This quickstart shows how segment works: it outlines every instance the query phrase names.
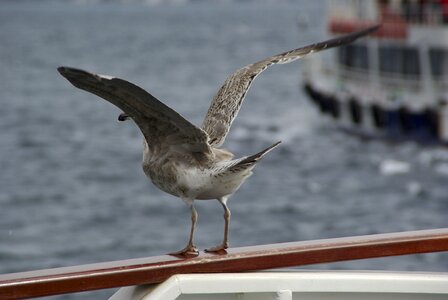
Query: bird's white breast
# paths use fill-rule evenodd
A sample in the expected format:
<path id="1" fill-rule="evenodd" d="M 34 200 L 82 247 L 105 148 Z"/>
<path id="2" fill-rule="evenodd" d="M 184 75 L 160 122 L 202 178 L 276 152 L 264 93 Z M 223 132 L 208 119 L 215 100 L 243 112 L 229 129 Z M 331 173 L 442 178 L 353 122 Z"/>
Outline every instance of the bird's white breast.
<path id="1" fill-rule="evenodd" d="M 163 191 L 182 198 L 203 200 L 210 199 L 215 199 L 233 194 L 252 173 L 250 170 L 235 173 L 225 174 L 218 174 L 211 169 L 201 169 L 190 165 L 186 165 L 179 163 L 168 163 L 164 165 L 160 165 L 156 168 L 146 169 L 145 172 L 154 184 Z"/>

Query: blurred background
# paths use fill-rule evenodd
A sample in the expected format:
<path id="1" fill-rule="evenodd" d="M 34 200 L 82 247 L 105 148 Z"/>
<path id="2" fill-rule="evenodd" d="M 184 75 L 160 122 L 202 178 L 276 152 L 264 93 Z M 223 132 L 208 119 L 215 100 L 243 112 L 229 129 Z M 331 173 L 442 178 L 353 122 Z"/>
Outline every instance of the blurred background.
<path id="1" fill-rule="evenodd" d="M 192 0 L 108 1 L 23 1 L 2 0 L 0 7 L 0 273 L 5 273 L 158 255 L 180 249 L 186 242 L 190 224 L 189 210 L 181 200 L 160 191 L 146 180 L 141 168 L 142 136 L 133 122 L 117 123 L 119 110 L 102 99 L 75 88 L 57 73 L 56 67 L 65 65 L 124 78 L 141 86 L 194 123 L 200 125 L 214 94 L 229 75 L 238 68 L 263 58 L 326 38 L 326 1 L 196 1 Z M 448 152 L 446 147 L 421 145 L 413 142 L 392 142 L 379 139 L 367 139 L 345 133 L 319 114 L 301 88 L 304 59 L 290 64 L 273 66 L 254 81 L 224 147 L 241 156 L 254 153 L 278 140 L 284 142 L 257 166 L 253 175 L 228 202 L 232 212 L 230 239 L 232 247 L 357 235 L 446 227 L 448 208 Z M 448 271 L 448 257 L 445 253 L 309 266 L 304 268 Z M 196 243 L 202 250 L 221 241 L 223 229 L 222 209 L 217 201 L 196 201 L 199 215 Z M 50 299 L 105 299 L 115 291 L 106 291 L 60 296 Z"/>

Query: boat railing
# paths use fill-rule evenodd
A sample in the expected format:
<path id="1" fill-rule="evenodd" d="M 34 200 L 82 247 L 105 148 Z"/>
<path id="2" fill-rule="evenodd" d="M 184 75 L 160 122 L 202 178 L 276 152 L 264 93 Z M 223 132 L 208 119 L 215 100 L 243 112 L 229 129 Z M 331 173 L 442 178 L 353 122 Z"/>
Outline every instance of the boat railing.
<path id="1" fill-rule="evenodd" d="M 385 21 L 394 21 L 405 22 L 410 24 L 433 25 L 448 24 L 448 13 L 445 1 L 402 1 L 401 3 L 393 4 L 389 2 L 388 4 L 380 5 L 380 18 Z"/>
<path id="2" fill-rule="evenodd" d="M 349 19 L 356 20 L 379 20 L 383 23 L 410 24 L 415 24 L 428 26 L 448 24 L 448 3 L 442 0 L 426 1 L 383 1 L 379 0 L 375 1 L 358 1 L 331 1 L 330 4 L 329 14 L 331 18 Z"/>
<path id="3" fill-rule="evenodd" d="M 448 251 L 448 228 L 438 229 L 337 238 L 320 240 L 284 243 L 268 245 L 233 248 L 218 254 L 202 253 L 195 257 L 178 257 L 166 255 L 144 258 L 77 266 L 0 275 L 0 299 L 18 299 L 53 295 L 127 286 L 159 283 L 176 274 L 195 273 L 219 273 L 240 272 L 287 267 L 294 267 L 315 264 L 360 259 L 435 252 Z"/>
<path id="4" fill-rule="evenodd" d="M 348 79 L 355 82 L 363 81 L 364 82 L 368 82 L 370 79 L 370 73 L 365 71 L 367 70 L 363 68 L 349 67 L 339 64 L 338 67 L 339 76 L 344 79 Z"/>
<path id="5" fill-rule="evenodd" d="M 388 73 L 382 72 L 380 78 L 381 86 L 385 86 L 391 88 L 398 88 L 403 89 L 410 92 L 418 92 L 422 90 L 423 84 L 420 76 L 402 74 L 400 73 Z"/>
<path id="6" fill-rule="evenodd" d="M 374 78 L 372 81 L 372 75 L 369 71 L 364 68 L 349 67 L 341 64 L 338 64 L 335 71 L 334 67 L 331 71 L 328 68 L 327 73 L 336 74 L 342 79 L 347 80 L 344 82 L 361 82 L 375 84 L 376 81 L 382 86 L 386 87 L 390 89 L 397 88 L 403 89 L 404 86 L 406 90 L 413 92 L 421 92 L 423 88 L 423 84 L 420 76 L 407 75 L 400 73 L 381 73 L 381 76 L 378 76 L 378 81 Z M 446 82 L 443 83 L 447 84 Z"/>
<path id="7" fill-rule="evenodd" d="M 378 77 L 377 81 L 374 77 L 372 81 L 372 75 L 370 71 L 363 68 L 350 67 L 342 64 L 338 64 L 337 67 L 330 68 L 326 65 L 326 73 L 336 75 L 345 80 L 345 82 L 361 82 L 365 83 L 369 82 L 373 85 L 376 81 L 382 86 L 388 89 L 397 89 L 411 93 L 423 93 L 425 88 L 425 81 L 422 79 L 423 75 L 416 75 L 388 72 L 378 72 L 378 75 L 373 75 Z M 431 75 L 426 75 L 430 81 L 430 83 L 433 88 L 435 93 L 442 95 L 448 90 L 448 77 L 442 76 L 435 78 Z"/>
<path id="8" fill-rule="evenodd" d="M 448 78 L 446 78 L 442 79 L 434 80 L 434 85 L 437 90 L 444 91 L 448 91 Z"/>

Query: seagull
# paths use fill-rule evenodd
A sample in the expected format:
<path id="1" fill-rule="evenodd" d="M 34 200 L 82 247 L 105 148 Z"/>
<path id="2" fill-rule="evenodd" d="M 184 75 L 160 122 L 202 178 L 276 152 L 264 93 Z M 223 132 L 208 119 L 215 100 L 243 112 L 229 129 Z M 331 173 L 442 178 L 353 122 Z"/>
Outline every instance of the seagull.
<path id="1" fill-rule="evenodd" d="M 62 66 L 58 68 L 59 73 L 76 87 L 97 95 L 116 106 L 124 112 L 117 117 L 121 121 L 132 119 L 143 133 L 144 141 L 143 160 L 142 164 L 144 173 L 156 187 L 167 193 L 180 198 L 187 204 L 191 212 L 191 227 L 187 245 L 181 250 L 170 254 L 181 256 L 194 256 L 200 254 L 194 243 L 194 234 L 198 217 L 194 204 L 195 200 L 217 199 L 224 209 L 224 237 L 220 244 L 204 251 L 220 253 L 229 247 L 229 227 L 231 212 L 227 204 L 229 197 L 236 192 L 251 174 L 257 162 L 269 152 L 278 146 L 280 141 L 255 154 L 235 159 L 232 153 L 221 148 L 249 88 L 254 79 L 263 71 L 271 65 L 288 63 L 312 53 L 349 43 L 376 30 L 380 26 L 375 26 L 360 31 L 272 56 L 239 69 L 227 78 L 213 99 L 201 127 L 196 126 L 143 89 L 123 79 L 90 73 L 79 69 Z"/>

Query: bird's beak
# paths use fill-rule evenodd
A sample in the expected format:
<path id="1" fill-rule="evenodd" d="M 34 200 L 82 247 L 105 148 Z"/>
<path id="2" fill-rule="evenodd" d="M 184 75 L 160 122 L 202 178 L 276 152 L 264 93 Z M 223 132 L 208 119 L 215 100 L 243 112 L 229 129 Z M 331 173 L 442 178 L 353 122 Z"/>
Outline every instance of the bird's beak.
<path id="1" fill-rule="evenodd" d="M 125 121 L 131 118 L 125 113 L 121 113 L 118 117 L 118 121 Z"/>

